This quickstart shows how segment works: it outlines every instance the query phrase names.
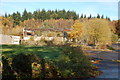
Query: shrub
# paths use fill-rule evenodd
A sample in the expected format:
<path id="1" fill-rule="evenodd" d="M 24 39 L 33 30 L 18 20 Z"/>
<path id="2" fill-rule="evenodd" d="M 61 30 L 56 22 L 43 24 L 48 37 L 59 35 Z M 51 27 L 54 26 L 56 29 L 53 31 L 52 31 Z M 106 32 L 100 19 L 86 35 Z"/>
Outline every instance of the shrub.
<path id="1" fill-rule="evenodd" d="M 82 49 L 81 51 L 81 47 L 73 46 L 75 47 L 68 45 L 62 47 L 65 47 L 61 49 L 62 52 L 60 56 L 55 59 L 50 59 L 46 57 L 44 59 L 39 56 L 38 58 L 38 56 L 34 54 L 30 54 L 20 53 L 17 55 L 12 57 L 13 59 L 9 61 L 3 60 L 4 61 L 3 63 L 4 71 L 3 73 L 5 77 L 12 77 L 17 76 L 16 79 L 24 80 L 22 78 L 29 79 L 29 80 L 35 78 L 43 80 L 43 79 L 48 78 L 70 78 L 68 77 L 75 78 L 85 78 L 93 76 L 96 76 L 96 71 L 94 67 L 89 60 L 89 58 L 84 55 Z M 15 74 L 10 74 L 13 73 Z M 63 49 L 65 50 L 62 50 Z"/>
<path id="2" fill-rule="evenodd" d="M 3 56 L 2 57 L 2 62 L 3 66 L 2 71 L 2 79 L 5 80 L 9 77 L 9 79 L 13 80 L 17 77 L 14 75 L 14 72 L 11 67 L 9 63 L 8 59 Z"/>
<path id="3" fill-rule="evenodd" d="M 113 34 L 112 37 L 112 43 L 114 43 L 118 41 L 118 35 Z"/>
<path id="4" fill-rule="evenodd" d="M 48 45 L 46 46 L 53 46 L 53 44 L 54 46 L 53 41 L 49 41 L 45 40 L 44 42 Z"/>
<path id="5" fill-rule="evenodd" d="M 83 52 L 80 47 L 68 47 L 68 46 L 64 48 L 63 52 L 56 61 L 55 64 L 57 65 L 59 72 L 60 70 L 61 77 L 67 78 L 68 77 L 77 78 L 75 77 L 84 78 L 90 77 L 90 73 L 91 73 L 95 72 L 91 70 L 92 66 L 92 65 L 88 59 L 83 53 Z"/>
<path id="6" fill-rule="evenodd" d="M 38 62 L 39 64 L 40 60 L 36 55 L 32 54 L 30 54 L 26 55 L 21 53 L 21 54 L 16 55 L 13 59 L 12 62 L 12 66 L 14 70 L 18 73 L 20 78 L 22 79 L 23 78 L 32 78 L 32 66 L 31 66 L 33 62 Z"/>

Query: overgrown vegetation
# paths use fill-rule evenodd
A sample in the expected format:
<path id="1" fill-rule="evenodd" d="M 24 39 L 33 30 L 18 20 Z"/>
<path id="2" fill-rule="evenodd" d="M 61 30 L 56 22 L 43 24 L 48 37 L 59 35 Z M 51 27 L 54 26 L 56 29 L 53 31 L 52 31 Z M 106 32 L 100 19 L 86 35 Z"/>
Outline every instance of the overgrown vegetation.
<path id="1" fill-rule="evenodd" d="M 4 66 L 3 67 L 3 79 L 5 79 L 8 77 L 12 79 L 30 79 L 34 78 L 38 79 L 53 78 L 87 78 L 94 77 L 100 74 L 100 73 L 95 66 L 93 66 L 89 60 L 83 53 L 83 52 L 80 47 L 65 46 L 63 47 L 44 47 L 26 46 L 20 45 L 22 46 L 12 45 L 3 45 L 3 55 L 2 53 L 3 58 L 2 62 Z"/>
<path id="2" fill-rule="evenodd" d="M 68 36 L 67 38 L 71 40 L 71 38 L 73 42 L 76 42 L 77 40 L 77 44 L 81 44 L 86 45 L 95 46 L 95 48 L 102 48 L 102 49 L 106 48 L 106 45 L 111 45 L 112 43 L 117 41 L 117 35 L 115 34 L 116 30 L 113 26 L 108 23 L 110 22 L 104 19 L 90 19 L 90 20 L 82 22 L 76 20 L 73 26 L 72 25 L 73 29 L 73 30 L 69 32 Z"/>
<path id="3" fill-rule="evenodd" d="M 120 39 L 120 19 L 116 21 L 112 21 L 112 22 L 114 25 L 116 29 L 116 33 Z"/>
<path id="4" fill-rule="evenodd" d="M 109 45 L 116 42 L 118 39 L 118 37 L 116 33 L 116 29 L 111 22 L 105 19 L 93 18 L 92 17 L 88 19 L 83 18 L 75 20 L 71 19 L 50 19 L 44 20 L 44 21 L 39 19 L 39 20 L 34 19 L 34 18 L 26 20 L 20 23 L 18 27 L 18 25 L 14 27 L 14 23 L 11 19 L 13 18 L 9 18 L 1 17 L 2 21 L 1 27 L 0 27 L 3 31 L 1 32 L 4 34 L 17 35 L 22 36 L 23 34 L 23 28 L 33 29 L 37 29 L 37 31 L 35 33 L 36 35 L 41 36 L 55 37 L 56 35 L 57 37 L 59 36 L 63 37 L 63 31 L 59 32 L 55 31 L 57 29 L 64 30 L 66 28 L 73 30 L 71 31 L 66 31 L 67 36 L 66 36 L 68 40 L 66 41 L 70 41 L 77 42 L 78 44 L 89 45 L 94 45 L 96 49 L 97 48 L 106 48 L 106 45 Z M 52 31 L 48 31 L 49 28 L 51 28 L 54 30 Z M 36 44 L 33 39 L 31 38 L 33 41 L 34 42 L 31 42 Z M 47 31 L 42 31 L 42 29 L 44 29 Z M 27 43 L 29 43 L 28 41 Z"/>

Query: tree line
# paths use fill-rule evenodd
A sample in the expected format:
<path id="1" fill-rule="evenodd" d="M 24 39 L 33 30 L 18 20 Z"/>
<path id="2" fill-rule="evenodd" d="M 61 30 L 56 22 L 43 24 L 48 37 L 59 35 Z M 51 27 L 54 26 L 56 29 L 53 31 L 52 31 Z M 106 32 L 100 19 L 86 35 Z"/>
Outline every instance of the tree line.
<path id="1" fill-rule="evenodd" d="M 75 20 L 81 18 L 86 18 L 90 19 L 91 18 L 97 18 L 106 19 L 110 21 L 110 18 L 108 17 L 104 18 L 104 15 L 100 16 L 99 13 L 96 17 L 92 17 L 91 13 L 90 16 L 86 17 L 86 13 L 84 16 L 82 13 L 80 17 L 79 14 L 78 14 L 74 11 L 67 10 L 69 11 L 67 11 L 63 9 L 64 10 L 48 10 L 46 11 L 45 9 L 33 11 L 35 12 L 31 13 L 33 12 L 29 12 L 25 9 L 21 15 L 21 13 L 17 11 L 16 13 L 14 12 L 13 14 L 9 14 L 5 13 L 5 16 L 6 18 L 11 17 L 14 19 L 14 25 L 19 25 L 21 21 L 22 22 L 26 20 L 34 18 L 35 20 L 39 20 L 38 19 L 45 21 L 43 20 L 52 19 L 62 19 L 60 18 L 65 19 L 71 19 Z"/>
<path id="2" fill-rule="evenodd" d="M 94 18 L 105 19 L 111 21 L 109 17 L 106 16 L 105 18 L 103 14 L 101 17 L 98 13 L 97 16 L 92 17 L 91 13 L 88 17 L 86 17 L 86 14 L 82 15 L 84 14 L 81 14 L 80 18 L 88 18 L 89 19 Z"/>
<path id="3" fill-rule="evenodd" d="M 33 12 L 29 12 L 25 9 L 23 13 L 21 15 L 20 12 L 17 11 L 17 12 L 10 15 L 11 14 L 5 14 L 6 19 L 8 17 L 12 17 L 14 19 L 14 23 L 17 25 L 21 24 L 19 23 L 25 21 L 26 20 L 34 18 L 35 20 L 39 19 L 45 21 L 43 20 L 52 19 L 62 19 L 60 18 L 65 19 L 74 19 L 75 20 L 79 18 L 79 17 L 78 13 L 77 15 L 75 11 L 65 11 L 64 9 L 62 10 L 50 10 L 46 11 L 45 9 L 35 11 L 32 13 Z"/>
<path id="4" fill-rule="evenodd" d="M 67 40 L 71 42 L 71 41 L 74 42 L 78 43 L 79 44 L 94 46 L 94 48 L 98 48 L 103 49 L 107 47 L 106 45 L 110 45 L 118 40 L 118 36 L 116 35 L 116 31 L 115 27 L 113 27 L 110 21 L 103 19 L 105 20 L 97 19 L 91 19 L 87 21 L 84 21 L 80 22 L 79 20 L 75 20 L 75 24 L 74 22 L 73 26 L 70 26 L 74 29 L 70 32 L 66 32 L 68 33 Z"/>

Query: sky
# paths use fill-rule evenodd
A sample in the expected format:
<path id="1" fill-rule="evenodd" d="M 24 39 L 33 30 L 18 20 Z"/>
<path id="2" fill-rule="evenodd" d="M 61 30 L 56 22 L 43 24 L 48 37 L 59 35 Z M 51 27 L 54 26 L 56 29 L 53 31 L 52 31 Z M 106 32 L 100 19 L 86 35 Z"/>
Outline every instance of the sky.
<path id="1" fill-rule="evenodd" d="M 118 2 L 120 0 L 1 0 L 1 2 Z"/>
<path id="2" fill-rule="evenodd" d="M 17 1 L 15 2 L 11 0 L 12 1 L 6 0 L 8 1 L 3 0 L 5 1 L 1 1 L 0 4 L 0 15 L 4 15 L 5 13 L 10 14 L 12 14 L 14 12 L 20 11 L 18 12 L 23 13 L 24 9 L 26 9 L 28 11 L 32 12 L 39 9 L 42 10 L 42 9 L 49 10 L 56 10 L 54 9 L 60 10 L 65 9 L 67 12 L 67 10 L 74 11 L 78 14 L 80 15 L 82 14 L 86 14 L 88 16 L 91 14 L 94 18 L 94 16 L 98 16 L 96 15 L 98 14 L 102 15 L 103 14 L 105 18 L 106 16 L 110 17 L 111 20 L 118 20 L 118 2 L 116 1 L 111 1 L 109 2 L 106 0 L 106 2 L 93 2 L 95 1 L 87 2 L 88 1 L 84 2 L 71 2 L 73 1 L 69 2 L 54 2 L 56 1 L 52 2 L 41 2 L 33 1 L 35 2 L 29 1 L 23 1 L 25 2 L 21 1 L 22 2 Z"/>

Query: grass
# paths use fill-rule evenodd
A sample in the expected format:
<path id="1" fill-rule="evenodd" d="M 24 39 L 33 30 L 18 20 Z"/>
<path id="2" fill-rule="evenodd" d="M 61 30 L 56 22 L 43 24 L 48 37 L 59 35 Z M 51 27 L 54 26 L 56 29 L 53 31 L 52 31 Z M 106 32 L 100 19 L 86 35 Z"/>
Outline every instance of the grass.
<path id="1" fill-rule="evenodd" d="M 2 45 L 2 55 L 9 58 L 9 57 L 13 57 L 18 54 L 22 53 L 27 54 L 34 54 L 38 55 L 38 56 L 43 58 L 48 57 L 46 58 L 54 59 L 59 56 L 62 50 L 62 48 L 58 47 L 43 46 L 42 47 L 40 46 L 33 46 L 19 45 Z"/>
<path id="2" fill-rule="evenodd" d="M 14 61 L 12 64 L 12 58 L 15 58 L 15 56 L 22 53 L 25 54 L 35 54 L 41 58 L 49 58 L 49 59 L 45 59 L 45 65 L 47 62 L 48 66 L 48 67 L 52 67 L 48 69 L 46 68 L 44 69 L 48 70 L 48 74 L 46 71 L 46 77 L 49 77 L 50 75 L 51 74 L 53 78 L 56 76 L 56 77 L 60 77 L 61 76 L 66 78 L 69 77 L 75 77 L 86 78 L 91 77 L 95 76 L 94 77 L 100 74 L 100 71 L 97 71 L 95 67 L 95 66 L 92 65 L 87 57 L 82 54 L 83 53 L 82 50 L 81 51 L 79 47 L 61 47 L 53 46 L 55 47 L 51 46 L 34 46 L 18 45 L 2 45 L 2 55 L 8 58 L 9 64 L 10 65 L 12 65 L 16 63 Z M 33 77 L 39 76 L 43 76 L 45 74 L 40 72 L 41 68 L 33 66 L 35 67 L 32 67 L 32 69 L 34 72 L 32 73 L 34 76 Z M 15 61 L 18 61 L 19 63 L 20 64 L 25 65 L 27 65 L 25 61 L 26 61 L 26 58 L 21 57 L 17 56 Z M 36 61 L 37 65 L 43 65 L 43 63 L 39 64 Z M 21 68 L 17 67 L 18 70 L 22 70 L 23 68 Z M 9 73 L 8 72 L 10 70 L 6 71 L 7 73 L 3 73 L 5 74 Z M 40 75 L 35 72 L 41 73 L 41 74 Z M 60 73 L 60 75 L 55 75 L 56 74 Z M 26 66 L 24 67 L 26 70 Z M 41 67 L 45 67 L 47 66 L 43 66 Z M 52 60 L 49 60 L 50 58 Z M 17 64 L 15 65 L 18 65 L 18 62 Z M 21 79 L 23 77 L 22 75 Z M 29 62 L 28 60 L 27 62 Z M 4 67 L 6 67 L 5 65 Z M 55 70 L 55 74 L 54 72 Z M 36 75 L 34 74 L 38 74 Z M 48 60 L 50 61 L 47 61 Z M 12 67 L 13 69 L 13 66 Z"/>

